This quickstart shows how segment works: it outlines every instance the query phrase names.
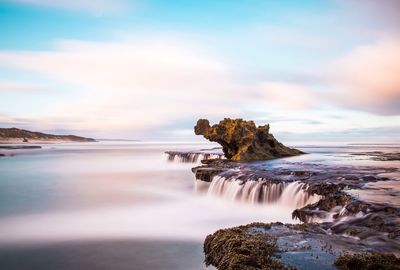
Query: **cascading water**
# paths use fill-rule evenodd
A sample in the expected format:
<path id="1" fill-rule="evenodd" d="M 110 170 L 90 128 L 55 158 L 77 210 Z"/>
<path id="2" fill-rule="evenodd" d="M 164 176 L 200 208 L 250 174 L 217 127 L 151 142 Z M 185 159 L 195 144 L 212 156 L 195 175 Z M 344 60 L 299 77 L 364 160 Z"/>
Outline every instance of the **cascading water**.
<path id="1" fill-rule="evenodd" d="M 175 152 L 169 151 L 171 152 L 166 152 L 167 158 L 167 160 L 171 162 L 190 163 L 197 163 L 201 161 L 202 160 L 215 159 L 219 159 L 223 158 L 223 154 L 215 153 L 208 153 L 188 152 Z"/>
<path id="2" fill-rule="evenodd" d="M 284 182 L 274 183 L 270 181 L 261 179 L 257 180 L 250 180 L 244 181 L 233 178 L 227 178 L 215 176 L 209 186 L 207 193 L 208 196 L 216 196 L 225 198 L 229 200 L 249 203 L 254 204 L 269 204 L 278 203 L 289 207 L 298 208 L 302 207 L 308 204 L 317 202 L 321 197 L 317 195 L 312 195 L 306 192 L 305 189 L 308 185 L 298 182 Z"/>

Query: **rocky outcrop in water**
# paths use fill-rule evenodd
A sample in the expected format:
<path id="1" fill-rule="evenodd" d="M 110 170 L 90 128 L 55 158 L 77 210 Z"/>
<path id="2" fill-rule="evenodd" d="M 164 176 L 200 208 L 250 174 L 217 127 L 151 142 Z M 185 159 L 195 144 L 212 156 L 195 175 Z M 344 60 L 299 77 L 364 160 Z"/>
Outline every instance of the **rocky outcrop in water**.
<path id="1" fill-rule="evenodd" d="M 269 133 L 269 125 L 259 126 L 257 127 L 253 121 L 247 121 L 240 119 L 232 119 L 226 118 L 215 125 L 211 126 L 207 119 L 199 119 L 194 129 L 196 135 L 202 135 L 210 141 L 219 143 L 222 147 L 226 158 L 235 161 L 248 161 L 265 160 L 302 154 L 304 153 L 299 150 L 290 148 L 277 141 L 272 134 Z"/>

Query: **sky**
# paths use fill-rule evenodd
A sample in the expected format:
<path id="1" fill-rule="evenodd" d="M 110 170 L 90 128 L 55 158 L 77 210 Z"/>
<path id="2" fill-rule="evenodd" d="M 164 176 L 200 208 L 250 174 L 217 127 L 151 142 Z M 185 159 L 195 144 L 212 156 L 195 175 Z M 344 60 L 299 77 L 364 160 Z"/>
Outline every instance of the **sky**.
<path id="1" fill-rule="evenodd" d="M 280 0 L 204 0 L 200 1 L 178 0 L 80 0 L 0 0 L 0 127 L 14 127 L 58 134 L 74 134 L 99 138 L 115 138 L 149 140 L 200 140 L 192 132 L 198 118 L 207 118 L 213 124 L 226 117 L 253 120 L 258 124 L 270 123 L 272 133 L 279 139 L 290 142 L 400 142 L 400 0 Z"/>

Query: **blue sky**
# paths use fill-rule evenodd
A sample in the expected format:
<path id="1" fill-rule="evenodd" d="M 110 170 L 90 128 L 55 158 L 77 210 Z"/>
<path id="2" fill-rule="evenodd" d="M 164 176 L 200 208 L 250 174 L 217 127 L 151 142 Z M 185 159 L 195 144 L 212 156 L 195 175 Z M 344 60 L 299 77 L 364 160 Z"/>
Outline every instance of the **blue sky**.
<path id="1" fill-rule="evenodd" d="M 400 128 L 400 80 L 397 75 L 400 68 L 400 22 L 396 13 L 400 6 L 396 0 L 372 1 L 342 0 L 310 1 L 184 1 L 104 0 L 82 1 L 20 0 L 0 2 L 0 126 L 15 127 L 58 133 L 74 133 L 88 136 L 153 140 L 197 140 L 192 133 L 192 127 L 198 118 L 208 118 L 215 122 L 224 117 L 237 117 L 255 120 L 258 124 L 271 123 L 271 132 L 289 141 L 339 141 L 343 142 L 366 141 L 397 141 Z"/>

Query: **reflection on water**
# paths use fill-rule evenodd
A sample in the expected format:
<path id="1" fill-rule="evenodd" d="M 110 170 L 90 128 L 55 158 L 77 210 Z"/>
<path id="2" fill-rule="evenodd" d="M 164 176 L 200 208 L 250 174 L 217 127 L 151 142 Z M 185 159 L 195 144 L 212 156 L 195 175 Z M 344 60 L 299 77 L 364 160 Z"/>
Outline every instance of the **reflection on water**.
<path id="1" fill-rule="evenodd" d="M 64 269 L 76 269 L 77 265 L 94 267 L 98 269 L 142 269 L 203 269 L 201 246 L 205 236 L 221 228 L 245 224 L 252 222 L 293 222 L 291 215 L 293 209 L 319 199 L 302 193 L 303 184 L 295 183 L 270 186 L 262 182 L 251 182 L 241 185 L 228 179 L 217 179 L 210 184 L 196 181 L 190 169 L 197 164 L 173 162 L 166 161 L 164 151 L 188 151 L 214 147 L 214 144 L 195 144 L 119 143 L 101 142 L 97 143 L 45 145 L 36 152 L 14 151 L 14 156 L 0 157 L 0 268 L 29 269 L 33 264 L 42 269 L 62 269 L 55 266 L 62 262 Z M 293 162 L 343 162 L 344 151 L 307 147 L 306 151 L 320 153 L 290 158 Z M 354 156 L 352 162 L 367 163 L 371 162 Z M 270 162 L 271 164 L 284 163 L 286 158 Z M 21 256 L 27 258 L 24 264 L 16 259 Z M 147 253 L 138 247 L 149 248 Z"/>

